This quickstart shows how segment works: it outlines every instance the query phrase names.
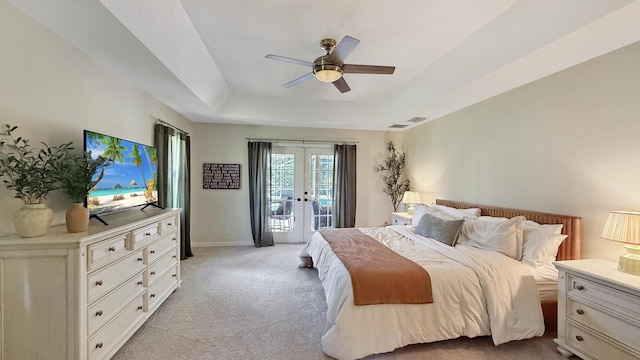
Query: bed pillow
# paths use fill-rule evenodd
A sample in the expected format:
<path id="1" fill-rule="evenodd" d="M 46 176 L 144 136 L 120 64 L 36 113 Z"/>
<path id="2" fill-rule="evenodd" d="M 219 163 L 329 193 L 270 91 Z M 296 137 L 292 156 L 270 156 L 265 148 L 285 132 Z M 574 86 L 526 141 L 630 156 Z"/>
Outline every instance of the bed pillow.
<path id="1" fill-rule="evenodd" d="M 431 207 L 457 219 L 474 218 L 480 215 L 480 208 L 459 209 L 437 204 L 430 204 Z"/>
<path id="2" fill-rule="evenodd" d="M 464 224 L 461 231 L 459 242 L 471 246 L 482 249 L 495 251 L 499 252 L 516 260 L 520 260 L 522 256 L 523 246 L 523 235 L 522 222 L 526 219 L 522 216 L 518 216 L 510 219 L 493 217 L 480 217 L 476 219 L 467 219 Z"/>
<path id="3" fill-rule="evenodd" d="M 417 226 L 420 220 L 425 213 L 429 213 L 430 214 L 446 220 L 451 220 L 455 219 L 455 218 L 447 214 L 436 209 L 429 205 L 425 204 L 415 204 L 414 208 L 414 212 L 412 220 L 413 227 Z"/>
<path id="4" fill-rule="evenodd" d="M 522 262 L 534 267 L 538 267 L 550 264 L 555 261 L 558 249 L 561 244 L 568 235 L 558 233 L 562 230 L 562 225 L 549 225 L 549 226 L 537 224 L 538 225 L 524 224 L 523 225 L 523 232 L 524 242 Z"/>
<path id="5" fill-rule="evenodd" d="M 424 213 L 414 231 L 417 234 L 433 239 L 450 246 L 454 246 L 465 220 L 464 219 L 454 220 L 441 219 L 440 217 L 426 213 Z"/>
<path id="6" fill-rule="evenodd" d="M 534 221 L 530 220 L 525 220 L 522 224 L 524 228 L 529 227 L 543 229 L 551 232 L 557 234 L 561 234 L 562 228 L 563 228 L 563 224 L 540 224 Z"/>

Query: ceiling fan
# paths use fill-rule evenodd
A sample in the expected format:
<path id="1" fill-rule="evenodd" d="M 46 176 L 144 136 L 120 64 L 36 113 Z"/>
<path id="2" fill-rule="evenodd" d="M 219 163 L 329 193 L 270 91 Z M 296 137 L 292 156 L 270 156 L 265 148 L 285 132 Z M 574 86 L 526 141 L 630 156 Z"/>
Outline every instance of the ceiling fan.
<path id="1" fill-rule="evenodd" d="M 266 58 L 306 66 L 312 68 L 312 72 L 305 75 L 283 85 L 282 87 L 288 88 L 314 77 L 323 82 L 332 82 L 341 93 L 350 92 L 350 88 L 342 75 L 347 73 L 370 74 L 393 74 L 395 70 L 394 66 L 359 65 L 351 64 L 346 64 L 343 62 L 359 43 L 359 40 L 349 36 L 345 36 L 336 47 L 336 40 L 327 38 L 320 41 L 321 48 L 327 52 L 326 55 L 320 56 L 312 62 L 275 55 L 270 54 L 265 56 Z"/>

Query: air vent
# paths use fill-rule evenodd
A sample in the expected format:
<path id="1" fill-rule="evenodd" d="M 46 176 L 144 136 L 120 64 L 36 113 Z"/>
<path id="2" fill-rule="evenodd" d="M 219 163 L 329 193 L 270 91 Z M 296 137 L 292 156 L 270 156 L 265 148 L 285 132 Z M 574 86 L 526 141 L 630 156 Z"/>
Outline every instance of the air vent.
<path id="1" fill-rule="evenodd" d="M 408 122 L 415 123 L 419 123 L 427 119 L 426 117 L 414 117 L 410 119 L 409 118 Z"/>
<path id="2" fill-rule="evenodd" d="M 408 125 L 399 124 L 395 124 L 388 127 L 390 128 L 399 129 L 407 127 Z"/>

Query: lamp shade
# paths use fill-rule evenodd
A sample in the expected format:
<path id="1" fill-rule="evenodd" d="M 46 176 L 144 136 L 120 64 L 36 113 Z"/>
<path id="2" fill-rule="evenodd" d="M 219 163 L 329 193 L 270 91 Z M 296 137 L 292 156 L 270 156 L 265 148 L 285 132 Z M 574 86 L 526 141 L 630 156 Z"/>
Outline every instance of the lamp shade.
<path id="1" fill-rule="evenodd" d="M 421 201 L 419 192 L 416 192 L 406 191 L 403 196 L 402 203 L 409 204 L 413 204 L 418 203 Z"/>
<path id="2" fill-rule="evenodd" d="M 611 211 L 605 224 L 601 237 L 605 239 L 620 242 L 634 244 L 640 244 L 640 212 L 616 211 Z"/>

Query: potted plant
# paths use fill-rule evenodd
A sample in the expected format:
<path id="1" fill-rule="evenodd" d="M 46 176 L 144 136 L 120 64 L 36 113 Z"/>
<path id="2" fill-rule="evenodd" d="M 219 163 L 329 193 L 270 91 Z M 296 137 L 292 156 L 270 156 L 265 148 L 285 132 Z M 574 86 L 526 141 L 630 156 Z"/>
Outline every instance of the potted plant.
<path id="1" fill-rule="evenodd" d="M 67 231 L 71 233 L 78 232 L 82 232 L 87 230 L 89 221 L 89 210 L 84 206 L 84 202 L 89 193 L 103 177 L 106 166 L 110 164 L 108 159 L 100 156 L 94 159 L 90 151 L 79 154 L 70 154 L 60 160 L 56 167 L 57 168 L 61 189 L 74 204 L 66 213 L 66 221 Z M 94 179 L 94 175 L 99 171 L 98 177 Z"/>
<path id="2" fill-rule="evenodd" d="M 400 203 L 405 192 L 410 190 L 410 181 L 403 176 L 405 164 L 405 154 L 398 151 L 393 142 L 389 140 L 386 143 L 386 148 L 385 157 L 382 162 L 376 166 L 375 171 L 385 173 L 383 176 L 383 181 L 385 185 L 382 191 L 390 197 L 393 207 L 393 211 L 397 212 Z"/>
<path id="3" fill-rule="evenodd" d="M 14 214 L 14 225 L 19 236 L 24 237 L 32 237 L 43 236 L 50 226 L 53 214 L 51 209 L 47 208 L 43 202 L 51 191 L 58 189 L 60 185 L 56 173 L 55 164 L 67 155 L 71 147 L 71 142 L 51 147 L 42 142 L 42 147 L 38 149 L 32 147 L 28 140 L 21 137 L 15 137 L 14 132 L 18 126 L 5 125 L 5 130 L 0 133 L 0 174 L 7 189 L 14 191 L 15 197 L 23 200 L 24 206 Z"/>

